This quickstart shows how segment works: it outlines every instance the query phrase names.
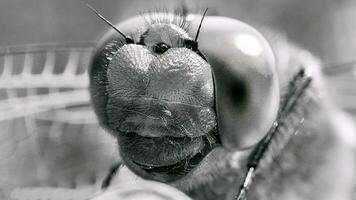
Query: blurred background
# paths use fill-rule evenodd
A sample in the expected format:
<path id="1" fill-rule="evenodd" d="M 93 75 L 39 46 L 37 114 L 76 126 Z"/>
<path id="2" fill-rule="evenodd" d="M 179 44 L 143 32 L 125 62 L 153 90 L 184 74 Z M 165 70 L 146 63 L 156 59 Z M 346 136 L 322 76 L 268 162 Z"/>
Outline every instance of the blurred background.
<path id="1" fill-rule="evenodd" d="M 64 194 L 62 190 L 52 188 L 65 188 L 69 196 L 80 190 L 80 196 L 74 199 L 84 198 L 96 191 L 111 165 L 120 160 L 114 139 L 98 127 L 95 117 L 90 108 L 87 89 L 88 83 L 86 69 L 95 43 L 108 29 L 107 25 L 97 18 L 84 4 L 89 3 L 111 21 L 117 23 L 141 12 L 158 8 L 173 8 L 185 3 L 194 11 L 201 12 L 208 6 L 209 13 L 236 18 L 258 27 L 266 27 L 284 34 L 288 39 L 310 51 L 322 60 L 325 66 L 340 66 L 345 63 L 353 63 L 356 59 L 356 0 L 226 0 L 174 1 L 142 0 L 0 0 L 0 183 L 0 199 L 55 199 Z M 339 99 L 340 104 L 348 105 L 348 111 L 354 112 L 354 101 Z M 349 86 L 356 76 L 351 73 L 350 77 L 340 76 L 339 83 L 345 80 Z M 41 193 L 42 198 L 34 188 L 39 188 L 59 195 L 46 196 L 48 192 Z M 355 100 L 355 94 L 350 94 L 351 99 Z M 331 70 L 331 74 L 340 75 Z M 343 93 L 350 93 L 347 89 Z M 356 86 L 351 85 L 351 90 Z"/>
<path id="2" fill-rule="evenodd" d="M 190 1 L 186 0 L 187 4 L 197 11 L 202 11 L 208 6 L 212 13 L 237 18 L 245 22 L 267 26 L 285 32 L 289 38 L 319 56 L 324 62 L 333 64 L 343 62 L 354 61 L 356 22 L 355 17 L 356 1 L 350 0 L 300 0 L 296 1 L 290 0 L 224 0 L 218 1 L 210 0 Z M 108 27 L 95 17 L 84 4 L 89 3 L 100 11 L 113 22 L 118 22 L 143 11 L 158 8 L 178 6 L 182 0 L 169 1 L 149 0 L 103 0 L 99 1 L 89 0 L 1 0 L 0 5 L 0 23 L 1 27 L 0 46 L 34 43 L 70 41 L 95 41 Z"/>

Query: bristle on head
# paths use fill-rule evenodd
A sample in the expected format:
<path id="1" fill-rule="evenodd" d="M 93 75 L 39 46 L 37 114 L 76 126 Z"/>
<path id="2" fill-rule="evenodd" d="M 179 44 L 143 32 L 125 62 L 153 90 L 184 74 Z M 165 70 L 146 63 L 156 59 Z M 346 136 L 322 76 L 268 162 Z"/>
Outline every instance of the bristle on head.
<path id="1" fill-rule="evenodd" d="M 196 35 L 194 40 L 196 43 L 200 32 L 200 31 L 203 21 L 208 10 L 208 8 L 206 8 L 206 10 L 204 12 L 199 25 Z"/>
<path id="2" fill-rule="evenodd" d="M 90 9 L 101 19 L 112 28 L 122 36 L 124 37 L 127 43 L 134 43 L 132 39 L 131 38 L 127 36 L 117 28 L 108 20 L 103 16 L 95 9 L 90 5 L 88 4 L 85 5 Z"/>
<path id="3" fill-rule="evenodd" d="M 186 20 L 186 10 L 180 9 L 169 10 L 167 9 L 154 9 L 156 10 L 147 11 L 140 14 L 144 17 L 144 18 L 146 22 L 147 26 L 149 26 L 157 24 L 172 24 L 177 26 L 185 31 L 188 31 L 189 25 Z"/>

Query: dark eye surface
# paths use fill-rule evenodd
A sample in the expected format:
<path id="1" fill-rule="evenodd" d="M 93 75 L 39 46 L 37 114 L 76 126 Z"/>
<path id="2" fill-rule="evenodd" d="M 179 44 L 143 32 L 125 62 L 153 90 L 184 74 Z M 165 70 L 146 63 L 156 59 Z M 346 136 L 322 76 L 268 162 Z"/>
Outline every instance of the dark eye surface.
<path id="1" fill-rule="evenodd" d="M 156 53 L 161 54 L 167 51 L 170 47 L 168 44 L 162 42 L 160 43 L 159 43 L 153 46 L 153 51 Z"/>
<path id="2" fill-rule="evenodd" d="M 187 48 L 194 50 L 196 50 L 198 46 L 198 43 L 196 41 L 192 40 L 184 40 L 184 44 L 186 47 Z"/>

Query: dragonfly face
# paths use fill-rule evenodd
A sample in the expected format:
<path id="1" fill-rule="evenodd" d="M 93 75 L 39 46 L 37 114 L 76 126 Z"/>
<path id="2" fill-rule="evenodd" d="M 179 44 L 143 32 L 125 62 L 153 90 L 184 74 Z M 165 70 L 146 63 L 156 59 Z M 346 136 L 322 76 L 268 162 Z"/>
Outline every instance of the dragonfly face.
<path id="1" fill-rule="evenodd" d="M 177 174 L 172 173 L 170 166 L 177 167 L 176 173 L 183 174 L 187 173 L 186 163 L 203 150 L 206 145 L 205 137 L 216 128 L 216 115 L 214 110 L 212 74 L 208 63 L 192 51 L 186 48 L 178 48 L 169 43 L 170 48 L 163 54 L 157 54 L 145 46 L 130 44 L 120 48 L 112 59 L 108 67 L 108 83 L 107 88 L 108 94 L 107 111 L 109 127 L 118 138 L 120 149 L 127 162 L 146 170 L 150 174 L 165 175 L 164 181 L 178 178 Z"/>
<path id="2" fill-rule="evenodd" d="M 91 91 L 93 104 L 102 126 L 112 133 L 118 141 L 125 164 L 137 175 L 147 178 L 169 183 L 190 194 L 195 199 L 226 199 L 218 197 L 226 196 L 231 200 L 236 193 L 242 177 L 248 150 L 261 136 L 252 137 L 253 143 L 246 137 L 263 131 L 275 117 L 273 109 L 278 102 L 279 93 L 269 93 L 276 84 L 272 59 L 267 59 L 269 50 L 262 48 L 265 43 L 260 41 L 260 35 L 235 29 L 238 25 L 225 18 L 208 17 L 205 22 L 198 40 L 200 53 L 196 51 L 193 40 L 199 20 L 192 21 L 190 29 L 181 28 L 180 23 L 166 20 L 155 23 L 149 20 L 130 20 L 120 25 L 120 29 L 133 38 L 125 40 L 116 34 L 101 45 L 96 53 L 91 71 Z M 96 124 L 87 128 L 78 119 L 85 118 L 85 124 L 92 118 L 84 111 L 74 115 L 66 109 L 78 109 L 72 104 L 79 105 L 79 111 L 87 102 L 86 91 L 69 91 L 60 89 L 70 87 L 86 90 L 85 77 L 75 75 L 72 68 L 80 60 L 77 44 L 71 43 L 67 50 L 71 53 L 67 62 L 60 61 L 59 65 L 67 63 L 64 74 L 57 74 L 52 70 L 58 63 L 53 46 L 29 51 L 27 47 L 22 50 L 26 58 L 18 57 L 19 52 L 8 52 L 7 48 L 3 49 L 4 64 L 2 89 L 6 87 L 5 107 L 10 104 L 10 111 L 0 117 L 6 120 L 19 116 L 30 115 L 24 122 L 19 118 L 19 123 L 29 129 L 25 134 L 43 133 L 43 141 L 33 143 L 37 137 L 18 137 L 18 125 L 12 126 L 9 131 L 5 122 L 5 134 L 2 142 L 5 149 L 1 164 L 3 180 L 0 193 L 21 186 L 33 186 L 35 178 L 37 185 L 67 186 L 74 187 L 95 182 L 98 173 L 92 172 L 102 168 L 107 169 L 102 157 L 111 162 L 119 158 L 111 158 L 112 153 L 105 150 L 109 143 L 103 144 L 104 137 L 96 137 Z M 352 144 L 352 137 L 345 136 L 344 132 L 354 133 L 345 119 L 334 107 L 324 104 L 329 98 L 319 98 L 315 104 L 307 106 L 309 113 L 291 142 L 287 143 L 280 155 L 272 156 L 274 163 L 261 167 L 251 188 L 248 199 L 331 199 L 346 199 L 353 181 L 354 156 L 344 142 L 345 138 Z M 295 66 L 309 68 L 312 55 L 287 43 L 281 61 L 289 60 L 277 72 L 281 87 L 291 80 Z M 40 68 L 43 63 L 45 67 L 40 77 L 31 70 L 38 62 L 32 58 L 33 54 L 41 56 Z M 26 91 L 31 98 L 17 98 L 17 87 Z M 28 142 L 35 146 L 35 155 L 41 158 L 39 162 L 32 157 L 33 152 L 26 148 Z M 24 68 L 20 75 L 12 73 L 23 60 Z M 37 91 L 42 91 L 42 87 L 51 92 L 37 97 Z M 45 121 L 50 125 L 48 129 L 35 123 Z M 342 76 L 330 83 L 340 86 L 339 81 L 346 77 Z M 84 174 L 90 178 L 82 182 L 79 177 Z M 53 118 L 43 111 L 48 109 L 51 115 L 54 108 Z M 38 176 L 38 170 L 47 172 Z M 63 47 L 57 49 L 62 56 Z M 260 73 L 248 74 L 254 70 Z M 353 74 L 345 70 L 348 76 Z M 313 84 L 317 78 L 313 75 Z"/>
<path id="3" fill-rule="evenodd" d="M 232 171 L 235 183 L 241 182 L 248 156 L 253 148 L 268 132 L 276 118 L 279 107 L 280 91 L 280 84 L 272 50 L 263 36 L 250 26 L 236 20 L 222 17 L 207 17 L 197 44 L 192 39 L 193 33 L 172 20 L 171 14 L 158 14 L 158 18 L 149 15 L 147 19 L 140 17 L 129 19 L 118 26 L 124 33 L 131 34 L 133 42 L 125 42 L 120 35 L 111 32 L 99 47 L 93 61 L 91 68 L 91 92 L 93 104 L 102 126 L 115 136 L 125 165 L 139 176 L 171 184 L 183 190 L 188 191 L 202 183 L 211 181 L 218 174 L 224 176 Z M 292 78 L 297 68 L 290 67 L 287 76 Z M 200 20 L 192 20 L 190 24 L 197 28 Z M 298 125 L 291 121 L 293 128 Z M 284 130 L 293 130 L 288 127 Z"/>
<path id="4" fill-rule="evenodd" d="M 214 107 L 214 88 L 213 77 L 210 65 L 199 55 L 185 44 L 192 40 L 184 29 L 177 25 L 155 23 L 141 32 L 137 39 L 136 44 L 126 44 L 119 47 L 110 58 L 106 71 L 106 81 L 107 101 L 105 111 L 107 118 L 107 128 L 117 137 L 121 153 L 126 164 L 134 171 L 144 177 L 167 182 L 175 180 L 188 173 L 211 149 L 217 139 L 216 132 L 216 115 Z"/>
<path id="5" fill-rule="evenodd" d="M 132 18 L 119 25 L 120 31 L 133 35 L 133 42 L 124 41 L 120 35 L 111 33 L 99 47 L 91 67 L 91 92 L 94 107 L 101 123 L 105 127 L 117 138 L 124 162 L 129 168 L 142 177 L 167 182 L 171 182 L 184 179 L 189 174 L 204 171 L 199 166 L 216 155 L 225 154 L 231 156 L 225 148 L 238 150 L 254 145 L 263 137 L 270 127 L 278 110 L 278 83 L 275 72 L 272 52 L 264 38 L 250 26 L 232 19 L 215 17 L 206 17 L 206 33 L 202 31 L 199 45 L 185 26 L 186 22 L 184 17 L 171 14 L 157 13 L 142 17 Z M 223 22 L 230 24 L 232 28 L 227 28 L 225 32 L 217 25 Z M 201 18 L 195 17 L 191 24 L 199 22 Z M 252 43 L 252 49 L 248 47 L 248 43 Z"/>

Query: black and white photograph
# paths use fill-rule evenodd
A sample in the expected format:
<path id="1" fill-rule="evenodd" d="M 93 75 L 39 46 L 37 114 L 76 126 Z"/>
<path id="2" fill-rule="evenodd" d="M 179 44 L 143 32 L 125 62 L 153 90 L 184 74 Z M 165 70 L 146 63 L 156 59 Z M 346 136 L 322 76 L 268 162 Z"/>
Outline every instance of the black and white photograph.
<path id="1" fill-rule="evenodd" d="M 356 200 L 356 0 L 350 0 L 88 0 L 0 0 L 0 200 Z"/>

